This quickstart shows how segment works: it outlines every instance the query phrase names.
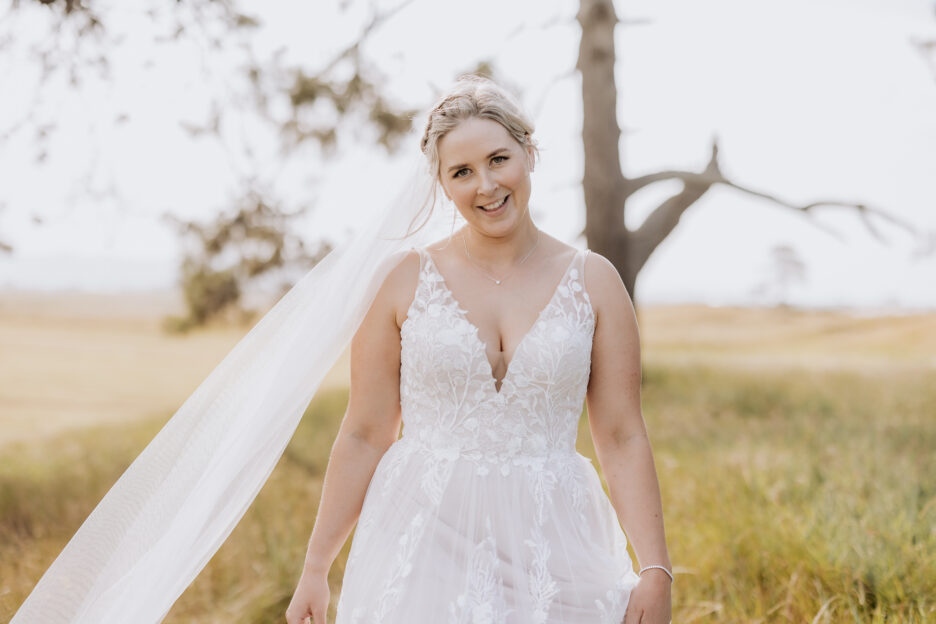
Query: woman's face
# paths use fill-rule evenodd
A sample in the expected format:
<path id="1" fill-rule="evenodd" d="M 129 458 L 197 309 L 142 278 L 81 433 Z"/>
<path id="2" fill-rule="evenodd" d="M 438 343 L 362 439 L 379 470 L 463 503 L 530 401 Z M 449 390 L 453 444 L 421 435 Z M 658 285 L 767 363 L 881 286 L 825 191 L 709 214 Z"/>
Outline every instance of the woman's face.
<path id="1" fill-rule="evenodd" d="M 529 216 L 527 208 L 531 190 L 530 176 L 533 160 L 532 148 L 526 148 L 519 144 L 501 124 L 485 118 L 470 118 L 463 121 L 441 138 L 438 144 L 440 182 L 447 197 L 453 201 L 456 207 L 471 227 L 483 234 L 491 236 L 502 236 L 520 226 Z"/>

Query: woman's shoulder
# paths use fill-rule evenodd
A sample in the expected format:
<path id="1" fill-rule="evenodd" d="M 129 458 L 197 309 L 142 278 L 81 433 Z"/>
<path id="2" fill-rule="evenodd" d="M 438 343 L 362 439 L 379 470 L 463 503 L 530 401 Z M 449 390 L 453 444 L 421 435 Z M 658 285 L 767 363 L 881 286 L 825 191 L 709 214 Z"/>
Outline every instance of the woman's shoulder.
<path id="1" fill-rule="evenodd" d="M 620 276 L 617 270 L 611 261 L 603 255 L 590 249 L 586 249 L 584 264 L 586 276 L 586 280 L 592 279 L 603 282 L 615 278 L 620 282 Z"/>
<path id="2" fill-rule="evenodd" d="M 377 303 L 391 310 L 399 327 L 414 296 L 418 283 L 418 276 L 420 264 L 420 255 L 416 247 L 396 252 L 388 261 L 390 267 L 377 294 Z"/>
<path id="3" fill-rule="evenodd" d="M 617 269 L 609 259 L 603 255 L 589 249 L 586 255 L 583 269 L 585 286 L 593 307 L 599 312 L 607 308 L 611 313 L 616 313 L 631 307 L 629 294 Z"/>

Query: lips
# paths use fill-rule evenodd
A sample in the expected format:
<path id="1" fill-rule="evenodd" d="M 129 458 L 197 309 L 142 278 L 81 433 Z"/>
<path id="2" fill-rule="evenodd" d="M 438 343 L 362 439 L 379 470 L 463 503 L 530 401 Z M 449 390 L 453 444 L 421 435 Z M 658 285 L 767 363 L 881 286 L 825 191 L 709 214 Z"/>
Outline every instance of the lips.
<path id="1" fill-rule="evenodd" d="M 499 200 L 482 206 L 478 206 L 478 208 L 485 212 L 490 213 L 497 211 L 505 205 L 510 195 L 507 195 Z"/>

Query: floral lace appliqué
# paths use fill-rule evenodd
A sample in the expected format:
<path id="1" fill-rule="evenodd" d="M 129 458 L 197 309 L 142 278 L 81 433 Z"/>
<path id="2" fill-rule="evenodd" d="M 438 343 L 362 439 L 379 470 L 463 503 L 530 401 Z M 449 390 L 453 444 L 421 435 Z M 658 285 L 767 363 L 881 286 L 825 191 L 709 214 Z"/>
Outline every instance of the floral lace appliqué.
<path id="1" fill-rule="evenodd" d="M 530 594 L 534 605 L 533 618 L 533 624 L 542 624 L 546 622 L 550 606 L 558 591 L 558 587 L 549 570 L 548 561 L 551 554 L 551 550 L 548 542 L 544 537 L 539 527 L 534 527 L 532 538 L 525 540 L 526 545 L 532 550 L 533 556 L 528 574 L 530 587 Z"/>
<path id="2" fill-rule="evenodd" d="M 503 581 L 498 570 L 499 562 L 496 543 L 491 524 L 490 516 L 486 520 L 487 535 L 473 548 L 469 561 L 467 588 L 449 605 L 449 624 L 507 624 L 507 617 L 511 610 L 507 608 L 504 596 Z"/>

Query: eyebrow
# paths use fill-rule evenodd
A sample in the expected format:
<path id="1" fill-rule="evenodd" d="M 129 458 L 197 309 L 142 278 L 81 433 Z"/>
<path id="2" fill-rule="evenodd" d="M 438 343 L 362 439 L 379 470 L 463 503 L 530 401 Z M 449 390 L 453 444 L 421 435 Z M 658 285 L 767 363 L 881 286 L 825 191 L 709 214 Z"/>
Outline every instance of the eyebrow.
<path id="1" fill-rule="evenodd" d="M 486 159 L 489 159 L 502 152 L 509 151 L 507 147 L 501 147 L 491 152 L 491 153 L 486 156 Z M 464 163 L 449 167 L 447 171 L 450 172 L 469 166 Z"/>

